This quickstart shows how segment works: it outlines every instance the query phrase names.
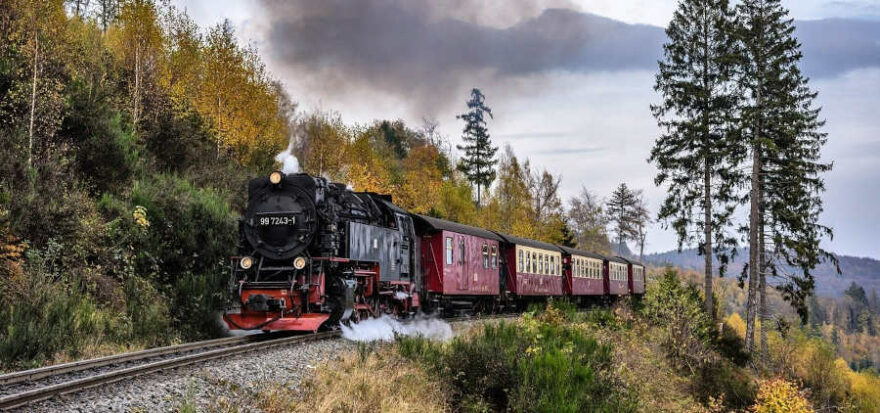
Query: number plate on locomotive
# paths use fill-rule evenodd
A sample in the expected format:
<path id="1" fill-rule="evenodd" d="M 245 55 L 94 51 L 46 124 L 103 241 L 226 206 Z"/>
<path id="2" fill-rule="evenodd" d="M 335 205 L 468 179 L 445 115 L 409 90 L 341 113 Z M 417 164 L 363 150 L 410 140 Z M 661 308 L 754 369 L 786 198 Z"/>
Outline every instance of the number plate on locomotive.
<path id="1" fill-rule="evenodd" d="M 255 218 L 255 222 L 256 226 L 294 226 L 296 221 L 295 216 L 291 215 L 260 215 Z"/>

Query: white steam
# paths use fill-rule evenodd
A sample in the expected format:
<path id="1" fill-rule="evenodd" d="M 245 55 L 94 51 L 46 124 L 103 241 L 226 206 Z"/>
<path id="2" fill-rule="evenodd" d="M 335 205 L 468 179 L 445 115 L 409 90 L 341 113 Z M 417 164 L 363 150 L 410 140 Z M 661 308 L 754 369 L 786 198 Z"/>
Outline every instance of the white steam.
<path id="1" fill-rule="evenodd" d="M 453 335 L 452 327 L 443 320 L 432 318 L 417 318 L 404 324 L 386 314 L 378 318 L 371 318 L 349 326 L 341 325 L 342 335 L 347 340 L 363 342 L 381 341 L 392 342 L 395 338 L 395 334 L 406 336 L 422 336 L 428 339 L 442 341 L 450 339 Z"/>
<path id="2" fill-rule="evenodd" d="M 294 140 L 292 138 L 286 150 L 276 155 L 275 160 L 282 164 L 282 172 L 285 174 L 299 173 L 300 169 L 298 159 L 294 156 L 292 152 L 294 144 Z"/>

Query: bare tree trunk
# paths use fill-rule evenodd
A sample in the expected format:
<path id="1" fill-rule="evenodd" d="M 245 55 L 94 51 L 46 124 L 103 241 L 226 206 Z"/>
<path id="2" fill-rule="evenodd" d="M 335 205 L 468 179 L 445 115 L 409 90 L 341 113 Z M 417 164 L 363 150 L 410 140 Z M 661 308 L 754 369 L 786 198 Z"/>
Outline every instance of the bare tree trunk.
<path id="1" fill-rule="evenodd" d="M 759 256 L 759 266 L 758 271 L 760 275 L 759 305 L 758 314 L 761 323 L 760 330 L 760 338 L 761 342 L 760 349 L 760 359 L 761 367 L 764 368 L 767 358 L 767 322 L 768 318 L 767 310 L 766 291 L 767 287 L 766 280 L 765 250 L 764 229 L 763 221 L 760 230 L 760 234 L 759 241 L 760 245 Z M 763 207 L 762 209 L 762 218 L 763 216 Z"/>
<path id="2" fill-rule="evenodd" d="M 705 310 L 714 320 L 713 280 L 712 233 L 711 220 L 712 216 L 711 189 L 711 178 L 710 161 L 706 153 L 704 177 L 704 232 L 705 242 L 704 253 L 705 257 L 704 270 Z"/>
<path id="3" fill-rule="evenodd" d="M 217 140 L 217 159 L 220 160 L 221 150 L 222 133 L 221 122 L 221 99 L 220 94 L 218 91 L 217 100 L 217 110 L 216 114 L 217 122 L 217 135 L 218 133 Z"/>
<path id="4" fill-rule="evenodd" d="M 36 95 L 39 67 L 39 42 L 38 29 L 35 28 L 34 33 L 34 53 L 33 66 L 32 89 L 32 93 L 30 105 L 29 133 L 28 146 L 28 150 L 27 165 L 29 169 L 32 166 L 33 160 L 34 132 L 35 118 Z"/>
<path id="5" fill-rule="evenodd" d="M 751 183 L 749 229 L 749 286 L 747 304 L 747 325 L 745 341 L 747 351 L 752 352 L 754 343 L 754 331 L 756 314 L 756 294 L 759 281 L 758 277 L 759 247 L 758 235 L 760 223 L 760 204 L 761 190 L 759 177 L 761 169 L 761 154 L 760 145 L 756 142 L 753 148 L 753 159 Z"/>
<path id="6" fill-rule="evenodd" d="M 140 46 L 141 45 L 137 44 L 135 49 L 135 85 L 134 89 L 133 110 L 132 117 L 133 129 L 136 133 L 137 131 L 139 119 L 139 109 L 140 77 Z"/>

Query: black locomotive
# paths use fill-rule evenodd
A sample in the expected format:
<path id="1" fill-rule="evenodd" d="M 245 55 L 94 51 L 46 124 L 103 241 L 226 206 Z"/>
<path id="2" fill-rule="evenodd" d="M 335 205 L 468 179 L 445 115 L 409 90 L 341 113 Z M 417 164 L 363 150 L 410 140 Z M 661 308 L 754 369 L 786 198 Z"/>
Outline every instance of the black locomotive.
<path id="1" fill-rule="evenodd" d="M 240 329 L 315 330 L 321 325 L 388 312 L 413 312 L 418 302 L 414 281 L 416 239 L 411 216 L 393 204 L 389 197 L 372 193 L 357 193 L 347 189 L 345 185 L 305 174 L 285 174 L 274 171 L 270 176 L 254 179 L 249 183 L 247 209 L 239 224 L 241 236 L 240 256 L 233 257 L 230 295 L 235 298 L 223 316 L 231 327 Z"/>

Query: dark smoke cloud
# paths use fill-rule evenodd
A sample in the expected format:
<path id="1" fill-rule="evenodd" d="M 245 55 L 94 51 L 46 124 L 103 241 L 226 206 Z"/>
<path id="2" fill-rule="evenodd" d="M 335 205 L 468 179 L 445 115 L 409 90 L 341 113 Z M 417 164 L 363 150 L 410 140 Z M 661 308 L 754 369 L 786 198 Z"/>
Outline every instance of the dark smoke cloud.
<path id="1" fill-rule="evenodd" d="M 404 98 L 417 112 L 432 114 L 453 100 L 459 101 L 469 87 L 497 84 L 507 79 L 540 76 L 559 71 L 579 73 L 624 70 L 655 70 L 665 39 L 664 29 L 654 26 L 629 24 L 564 8 L 534 9 L 534 3 L 523 1 L 493 3 L 498 8 L 480 9 L 485 3 L 457 0 L 451 3 L 410 0 L 313 1 L 299 0 L 290 2 L 264 1 L 268 26 L 267 50 L 275 61 L 300 79 L 319 86 L 325 93 L 344 93 L 354 90 L 380 91 Z M 798 35 L 804 45 L 804 69 L 810 76 L 831 76 L 856 67 L 880 66 L 880 23 L 848 20 L 798 22 Z M 519 13 L 530 16 L 507 26 L 492 25 L 491 15 L 500 7 L 508 15 Z"/>

